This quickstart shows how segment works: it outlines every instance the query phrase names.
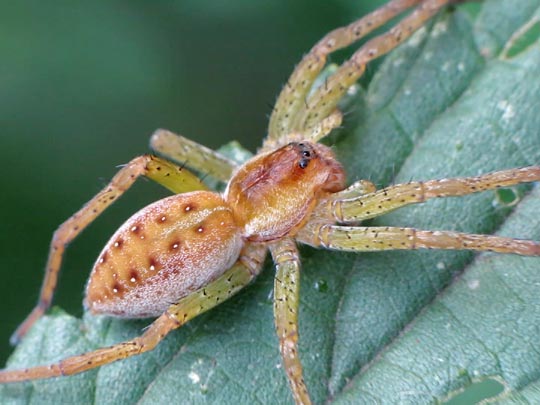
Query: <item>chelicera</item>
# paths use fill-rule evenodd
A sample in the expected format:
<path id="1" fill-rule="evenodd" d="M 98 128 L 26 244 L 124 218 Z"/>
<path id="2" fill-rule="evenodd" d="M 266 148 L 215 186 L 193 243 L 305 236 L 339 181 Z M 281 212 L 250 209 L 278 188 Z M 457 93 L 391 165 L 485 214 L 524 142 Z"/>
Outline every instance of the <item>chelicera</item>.
<path id="1" fill-rule="evenodd" d="M 241 166 L 200 145 L 165 130 L 158 130 L 150 139 L 153 149 L 170 160 L 148 154 L 135 158 L 119 171 L 110 184 L 63 224 L 54 234 L 39 303 L 14 334 L 14 342 L 19 341 L 50 306 L 65 246 L 142 175 L 168 188 L 176 194 L 143 208 L 117 230 L 98 257 L 87 285 L 85 305 L 92 312 L 127 318 L 158 317 L 140 337 L 108 347 L 67 358 L 55 364 L 0 372 L 0 383 L 22 381 L 74 374 L 151 350 L 171 331 L 230 297 L 248 284 L 260 273 L 266 253 L 270 251 L 276 266 L 274 293 L 275 322 L 284 366 L 296 403 L 310 403 L 298 353 L 298 318 L 300 260 L 297 243 L 341 251 L 374 251 L 404 249 L 463 249 L 540 256 L 540 242 L 493 236 L 404 228 L 359 226 L 360 222 L 408 205 L 439 197 L 458 196 L 516 184 L 540 180 L 540 166 L 499 171 L 475 177 L 436 180 L 399 184 L 380 190 L 364 179 L 346 187 L 344 170 L 329 147 L 318 142 L 342 123 L 342 114 L 335 106 L 362 74 L 367 63 L 395 48 L 447 4 L 450 0 L 395 0 L 352 24 L 329 33 L 302 59 L 279 96 L 270 119 L 268 135 L 257 155 Z M 370 40 L 318 87 L 313 84 L 324 66 L 329 53 L 349 45 L 389 20 L 416 5 L 416 9 L 387 33 Z M 209 173 L 228 184 L 223 194 L 209 191 L 194 174 L 170 161 L 187 161 L 192 168 Z"/>

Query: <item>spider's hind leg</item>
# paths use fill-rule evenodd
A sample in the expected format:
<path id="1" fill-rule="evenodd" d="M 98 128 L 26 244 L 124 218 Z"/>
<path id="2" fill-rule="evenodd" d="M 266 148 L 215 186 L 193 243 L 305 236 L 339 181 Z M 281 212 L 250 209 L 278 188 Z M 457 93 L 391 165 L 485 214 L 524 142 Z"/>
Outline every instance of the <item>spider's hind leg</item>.
<path id="1" fill-rule="evenodd" d="M 163 159 L 149 155 L 144 155 L 134 159 L 126 165 L 116 174 L 108 185 L 77 212 L 67 220 L 54 232 L 50 247 L 46 270 L 39 298 L 38 303 L 32 311 L 11 337 L 11 344 L 17 344 L 31 327 L 44 313 L 51 305 L 61 265 L 63 254 L 68 244 L 72 241 L 93 221 L 108 207 L 122 195 L 135 181 L 139 176 L 145 176 L 153 180 L 176 193 L 205 189 L 207 188 L 194 174 Z"/>
<path id="2" fill-rule="evenodd" d="M 153 322 L 142 335 L 131 340 L 116 344 L 112 346 L 67 358 L 54 364 L 15 370 L 0 370 L 0 383 L 14 382 L 76 374 L 132 356 L 152 350 L 169 332 L 179 327 L 200 314 L 220 304 L 246 286 L 261 270 L 267 248 L 248 244 L 244 248 L 236 264 L 219 277 L 204 287 L 183 298 L 177 303 L 170 306 L 167 311 Z"/>

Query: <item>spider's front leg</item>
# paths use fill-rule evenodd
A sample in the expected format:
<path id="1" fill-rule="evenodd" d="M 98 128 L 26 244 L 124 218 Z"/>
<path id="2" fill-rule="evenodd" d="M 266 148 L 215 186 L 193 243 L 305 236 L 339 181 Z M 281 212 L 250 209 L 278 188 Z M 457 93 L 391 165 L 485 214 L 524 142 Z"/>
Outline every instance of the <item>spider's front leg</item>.
<path id="1" fill-rule="evenodd" d="M 446 5 L 452 2 L 452 0 L 425 0 L 409 15 L 404 18 L 389 31 L 370 40 L 354 53 L 349 60 L 344 63 L 326 80 L 325 84 L 317 88 L 305 101 L 295 118 L 295 126 L 302 128 L 311 128 L 323 117 L 333 110 L 347 91 L 364 73 L 367 63 L 384 55 L 395 48 L 406 40 L 416 31 L 422 27 Z"/>
<path id="2" fill-rule="evenodd" d="M 280 349 L 284 366 L 296 404 L 312 404 L 304 381 L 302 367 L 298 353 L 298 316 L 300 285 L 300 262 L 298 250 L 293 239 L 285 239 L 270 246 L 270 250 L 276 265 L 276 272 L 274 286 L 274 312 L 276 331 L 279 339 Z"/>
<path id="3" fill-rule="evenodd" d="M 61 225 L 55 232 L 52 239 L 47 263 L 45 276 L 37 305 L 15 332 L 11 338 L 12 345 L 18 343 L 31 327 L 44 313 L 50 307 L 56 286 L 64 251 L 68 244 L 80 234 L 83 230 L 132 185 L 139 176 L 145 176 L 153 180 L 176 193 L 205 189 L 207 188 L 198 177 L 186 170 L 158 157 L 147 155 L 143 155 L 132 160 L 117 173 L 108 185 L 76 213 Z"/>
<path id="4" fill-rule="evenodd" d="M 265 247 L 247 244 L 242 251 L 236 264 L 215 280 L 193 293 L 185 297 L 175 304 L 171 305 L 165 313 L 156 319 L 142 335 L 134 339 L 83 354 L 70 357 L 52 365 L 40 366 L 18 370 L 0 370 L 0 383 L 23 381 L 76 374 L 85 371 L 151 350 L 171 331 L 179 327 L 200 314 L 218 305 L 235 294 L 249 283 L 261 270 L 266 252 Z"/>
<path id="5" fill-rule="evenodd" d="M 411 7 L 418 4 L 421 0 L 393 0 L 371 13 L 347 26 L 333 30 L 320 40 L 301 61 L 296 67 L 280 94 L 275 104 L 269 123 L 268 137 L 265 143 L 273 143 L 293 132 L 305 130 L 303 126 L 297 124 L 297 117 L 303 109 L 308 95 L 315 80 L 325 65 L 329 54 L 335 51 L 348 46 Z M 326 117 L 321 115 L 321 119 Z"/>
<path id="6" fill-rule="evenodd" d="M 325 225 L 320 228 L 317 238 L 320 245 L 330 249 L 344 251 L 365 251 L 402 250 L 429 249 L 488 251 L 510 254 L 517 254 L 527 256 L 540 256 L 540 242 L 487 235 L 470 234 L 450 231 L 430 231 L 411 228 L 383 227 L 364 227 Z"/>
<path id="7" fill-rule="evenodd" d="M 367 63 L 387 53 L 402 43 L 420 28 L 442 8 L 456 0 L 393 0 L 371 13 L 347 26 L 332 31 L 316 44 L 297 66 L 278 97 L 270 119 L 268 135 L 263 148 L 265 150 L 286 143 L 292 134 L 306 132 L 315 127 L 333 111 L 348 89 L 362 76 Z M 315 80 L 325 65 L 329 54 L 350 45 L 374 30 L 415 5 L 419 5 L 416 9 L 386 33 L 372 39 L 365 44 L 347 61 L 328 77 L 324 84 L 313 90 Z"/>
<path id="8" fill-rule="evenodd" d="M 346 190 L 335 195 L 328 208 L 339 223 L 354 223 L 379 216 L 404 206 L 412 204 L 421 203 L 433 198 L 451 197 L 460 196 L 492 189 L 511 186 L 516 184 L 540 181 L 540 166 L 533 166 L 517 169 L 504 170 L 473 177 L 432 180 L 421 182 L 412 182 L 405 184 L 399 184 L 350 199 Z"/>
<path id="9" fill-rule="evenodd" d="M 475 177 L 434 180 L 400 184 L 357 197 L 351 198 L 349 189 L 335 194 L 325 203 L 320 205 L 315 216 L 324 219 L 310 222 L 299 234 L 299 240 L 313 246 L 323 246 L 330 249 L 349 251 L 373 251 L 390 250 L 439 249 L 491 251 L 532 256 L 540 256 L 540 242 L 485 235 L 479 235 L 448 231 L 431 231 L 409 228 L 342 226 L 329 224 L 333 220 L 342 223 L 354 223 L 379 216 L 404 206 L 424 202 L 429 199 L 464 195 L 523 183 L 540 181 L 540 166 L 533 166 L 519 169 L 506 170 Z"/>

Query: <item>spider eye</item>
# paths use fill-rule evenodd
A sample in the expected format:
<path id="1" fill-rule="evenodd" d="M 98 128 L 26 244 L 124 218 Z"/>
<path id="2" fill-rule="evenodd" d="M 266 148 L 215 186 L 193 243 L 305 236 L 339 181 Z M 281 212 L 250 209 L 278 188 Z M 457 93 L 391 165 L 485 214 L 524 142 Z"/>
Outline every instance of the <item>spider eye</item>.
<path id="1" fill-rule="evenodd" d="M 298 166 L 303 169 L 305 169 L 308 165 L 310 161 L 314 156 L 314 154 L 311 149 L 313 147 L 310 145 L 302 142 L 297 144 L 291 143 L 291 144 L 298 152 L 300 156 L 300 160 L 298 162 Z"/>

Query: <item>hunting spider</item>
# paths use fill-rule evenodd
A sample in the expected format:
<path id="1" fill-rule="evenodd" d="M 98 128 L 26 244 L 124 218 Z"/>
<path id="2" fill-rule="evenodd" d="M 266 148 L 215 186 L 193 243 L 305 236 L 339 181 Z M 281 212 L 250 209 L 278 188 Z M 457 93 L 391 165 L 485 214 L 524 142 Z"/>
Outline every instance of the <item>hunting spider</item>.
<path id="1" fill-rule="evenodd" d="M 534 241 L 447 231 L 430 231 L 411 228 L 358 226 L 361 222 L 405 206 L 435 198 L 458 196 L 540 180 L 540 166 L 499 171 L 475 177 L 434 180 L 393 185 L 379 190 L 365 179 L 346 187 L 345 172 L 330 148 L 318 142 L 343 122 L 337 104 L 363 73 L 368 62 L 385 54 L 407 39 L 452 0 L 394 0 L 348 26 L 329 32 L 299 63 L 279 95 L 270 119 L 267 137 L 257 154 L 241 166 L 213 151 L 166 130 L 157 130 L 151 138 L 151 147 L 169 160 L 151 155 L 138 156 L 122 168 L 109 184 L 80 210 L 59 227 L 52 239 L 45 277 L 38 304 L 15 333 L 13 339 L 17 343 L 50 306 L 65 248 L 80 232 L 132 185 L 139 176 L 150 178 L 176 194 L 141 209 L 117 230 L 98 257 L 87 285 L 85 305 L 91 312 L 126 318 L 158 317 L 141 336 L 115 345 L 64 359 L 58 363 L 19 370 L 0 371 L 0 382 L 6 383 L 75 374 L 153 349 L 168 333 L 235 294 L 258 276 L 268 250 L 275 264 L 274 303 L 275 322 L 283 363 L 295 401 L 300 404 L 311 403 L 298 354 L 298 320 L 300 261 L 297 243 L 334 250 L 359 252 L 388 250 L 443 249 L 487 251 L 533 256 L 540 256 L 540 244 Z M 371 39 L 319 85 L 314 84 L 325 65 L 329 54 L 351 44 L 413 6 L 414 10 L 386 33 Z M 209 192 L 198 177 L 170 161 L 188 162 L 189 166 L 227 183 L 224 193 Z"/>

